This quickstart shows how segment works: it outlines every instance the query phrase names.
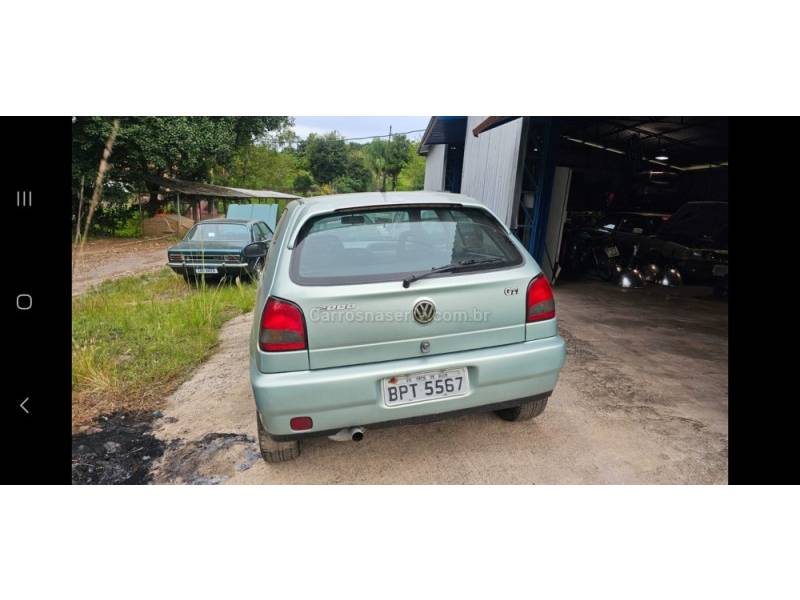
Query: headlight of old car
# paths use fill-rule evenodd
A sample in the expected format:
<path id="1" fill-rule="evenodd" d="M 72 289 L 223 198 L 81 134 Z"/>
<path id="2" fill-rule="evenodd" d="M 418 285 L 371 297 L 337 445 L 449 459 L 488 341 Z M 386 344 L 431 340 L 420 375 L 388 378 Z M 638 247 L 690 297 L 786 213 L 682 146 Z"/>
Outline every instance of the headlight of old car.
<path id="1" fill-rule="evenodd" d="M 639 269 L 634 268 L 632 269 L 625 269 L 621 271 L 618 282 L 618 285 L 623 288 L 635 288 L 642 287 L 644 283 L 643 275 Z"/>
<path id="2" fill-rule="evenodd" d="M 669 268 L 664 270 L 662 277 L 659 283 L 663 286 L 670 287 L 676 287 L 682 285 L 682 277 L 679 271 L 673 268 Z"/>

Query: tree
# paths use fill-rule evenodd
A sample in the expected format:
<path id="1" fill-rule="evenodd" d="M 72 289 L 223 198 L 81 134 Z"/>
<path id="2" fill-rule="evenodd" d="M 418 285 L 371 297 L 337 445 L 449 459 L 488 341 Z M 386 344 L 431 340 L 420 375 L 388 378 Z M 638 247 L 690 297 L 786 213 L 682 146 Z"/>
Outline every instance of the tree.
<path id="1" fill-rule="evenodd" d="M 380 191 L 386 191 L 386 181 L 387 177 L 391 178 L 392 190 L 397 190 L 398 177 L 403 168 L 410 161 L 410 152 L 414 145 L 403 134 L 393 136 L 388 140 L 374 138 L 367 146 L 367 161 L 380 184 Z"/>
<path id="2" fill-rule="evenodd" d="M 386 178 L 387 156 L 387 143 L 383 140 L 379 138 L 375 138 L 367 145 L 366 154 L 367 161 L 373 173 L 375 174 L 376 180 L 381 182 L 379 187 L 380 191 L 386 191 Z"/>
<path id="3" fill-rule="evenodd" d="M 111 155 L 119 129 L 119 120 L 115 119 L 112 123 L 110 134 L 105 143 L 102 156 L 99 165 L 95 184 L 85 223 L 84 231 L 80 246 L 80 253 L 82 256 L 94 213 L 99 203 L 101 196 L 103 183 L 105 176 L 110 164 L 109 159 Z M 81 225 L 78 221 L 77 225 L 78 231 Z M 73 270 L 75 264 L 73 256 Z"/>
<path id="4" fill-rule="evenodd" d="M 397 190 L 397 184 L 398 176 L 404 166 L 408 163 L 410 150 L 413 148 L 413 144 L 407 139 L 405 135 L 399 135 L 391 137 L 387 145 L 386 154 L 386 165 L 385 170 L 387 175 L 392 178 L 392 191 Z"/>
<path id="5" fill-rule="evenodd" d="M 253 189 L 266 189 L 284 192 L 291 192 L 294 188 L 294 182 L 300 171 L 298 158 L 292 153 L 278 151 L 265 145 L 258 144 L 241 148 L 234 154 L 229 167 L 215 169 L 212 183 L 229 186 Z"/>
<path id="6" fill-rule="evenodd" d="M 336 191 L 340 193 L 361 192 L 369 191 L 372 187 L 372 176 L 370 171 L 367 167 L 363 150 L 361 145 L 352 143 L 348 147 L 348 151 L 346 169 L 346 174 L 334 180 L 334 187 Z"/>
<path id="7" fill-rule="evenodd" d="M 420 190 L 424 188 L 425 168 L 425 158 L 417 153 L 417 147 L 412 143 L 409 147 L 409 157 L 408 161 L 399 174 L 397 184 L 399 190 L 407 191 Z"/>
<path id="8" fill-rule="evenodd" d="M 334 180 L 347 174 L 348 156 L 346 143 L 335 131 L 322 136 L 312 133 L 301 145 L 301 152 L 314 179 L 321 184 L 332 184 Z"/>
<path id="9" fill-rule="evenodd" d="M 213 178 L 215 169 L 228 167 L 238 149 L 252 145 L 257 138 L 292 125 L 290 117 L 276 116 L 272 117 L 132 117 L 120 118 L 120 127 L 114 150 L 114 158 L 107 180 L 129 183 L 150 193 L 148 211 L 152 214 L 158 207 L 158 187 L 147 180 L 146 175 L 157 175 L 209 182 Z M 111 119 L 102 117 L 79 117 L 73 121 L 73 184 L 76 188 L 81 175 L 88 175 L 87 180 L 93 180 L 92 174 L 111 129 Z"/>
<path id="10" fill-rule="evenodd" d="M 305 194 L 309 193 L 312 189 L 314 185 L 314 181 L 309 173 L 305 171 L 301 171 L 295 178 L 293 184 L 293 190 L 301 194 Z"/>

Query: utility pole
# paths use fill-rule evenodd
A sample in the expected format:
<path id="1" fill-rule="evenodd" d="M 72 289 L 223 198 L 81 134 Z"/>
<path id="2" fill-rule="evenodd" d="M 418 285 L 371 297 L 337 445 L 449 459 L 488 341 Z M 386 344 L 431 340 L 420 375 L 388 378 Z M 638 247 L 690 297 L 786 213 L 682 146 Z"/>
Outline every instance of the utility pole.
<path id="1" fill-rule="evenodd" d="M 384 158 L 383 178 L 382 183 L 382 191 L 385 192 L 386 190 L 386 180 L 387 178 L 386 167 L 388 163 L 388 159 L 392 137 L 392 126 L 390 125 L 389 129 L 388 144 L 387 142 L 386 152 Z"/>

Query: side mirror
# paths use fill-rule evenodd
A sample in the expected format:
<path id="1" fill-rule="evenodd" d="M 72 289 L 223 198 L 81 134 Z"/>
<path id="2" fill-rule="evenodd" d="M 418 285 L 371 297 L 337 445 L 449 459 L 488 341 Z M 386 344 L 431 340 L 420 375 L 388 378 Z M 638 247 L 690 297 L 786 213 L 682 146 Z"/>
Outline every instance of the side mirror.
<path id="1" fill-rule="evenodd" d="M 243 253 L 246 258 L 262 258 L 266 256 L 268 248 L 268 242 L 258 241 L 259 242 L 254 242 L 245 247 Z"/>

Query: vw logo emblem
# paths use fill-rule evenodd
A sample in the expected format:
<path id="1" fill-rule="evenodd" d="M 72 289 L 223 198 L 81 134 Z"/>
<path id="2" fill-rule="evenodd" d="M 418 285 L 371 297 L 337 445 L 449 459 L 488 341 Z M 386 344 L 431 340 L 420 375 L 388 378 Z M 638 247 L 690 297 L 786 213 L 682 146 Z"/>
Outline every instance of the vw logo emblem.
<path id="1" fill-rule="evenodd" d="M 414 319 L 421 324 L 429 324 L 433 319 L 436 311 L 435 306 L 430 300 L 421 300 L 414 305 L 413 312 Z"/>

